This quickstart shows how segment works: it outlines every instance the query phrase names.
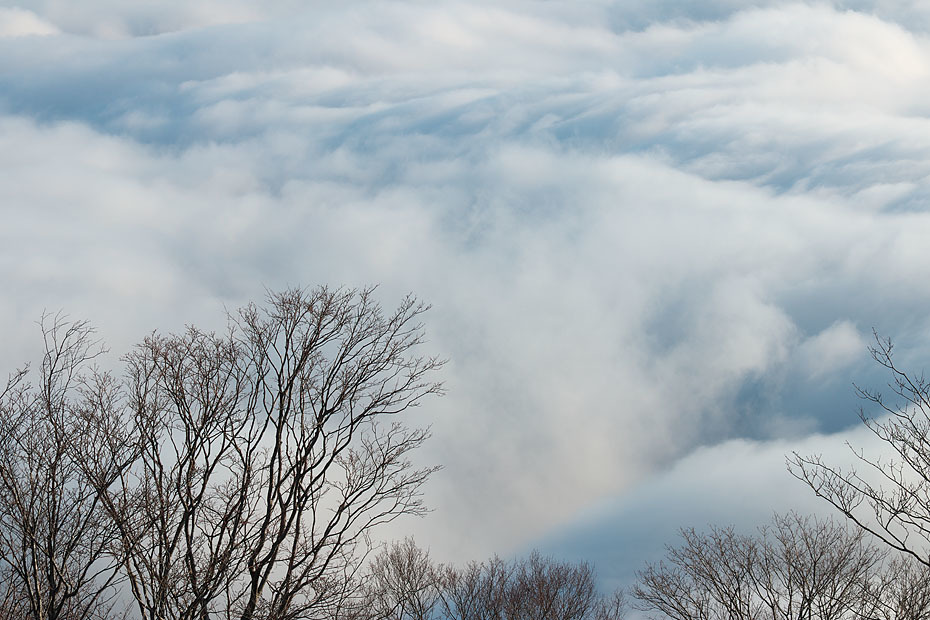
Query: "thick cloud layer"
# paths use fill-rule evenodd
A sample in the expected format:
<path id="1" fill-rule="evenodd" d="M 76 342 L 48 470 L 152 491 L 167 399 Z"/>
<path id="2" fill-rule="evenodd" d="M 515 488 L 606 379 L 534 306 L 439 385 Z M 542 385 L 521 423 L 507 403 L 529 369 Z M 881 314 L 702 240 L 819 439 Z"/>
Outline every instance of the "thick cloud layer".
<path id="1" fill-rule="evenodd" d="M 510 552 L 552 537 L 599 504 L 635 502 L 665 469 L 699 448 L 716 445 L 725 466 L 700 487 L 702 499 L 732 493 L 724 481 L 753 445 L 783 450 L 813 433 L 840 431 L 855 420 L 850 381 L 879 381 L 865 351 L 873 327 L 900 340 L 905 361 L 917 364 L 928 340 L 930 143 L 926 87 L 930 61 L 927 21 L 905 3 L 665 2 L 422 2 L 124 4 L 100 1 L 95 12 L 51 0 L 0 10 L 0 252 L 5 365 L 27 358 L 38 342 L 32 323 L 45 307 L 91 318 L 117 352 L 154 329 L 221 325 L 222 311 L 286 284 L 380 285 L 386 306 L 410 290 L 434 304 L 428 323 L 432 349 L 448 357 L 448 396 L 417 413 L 435 432 L 423 459 L 446 464 L 427 492 L 436 511 L 423 522 L 398 522 L 398 533 L 414 531 L 443 558 Z M 690 514 L 671 491 L 643 503 L 690 525 Z M 791 505 L 805 490 L 788 483 L 764 512 Z M 784 476 L 779 459 L 765 459 L 760 479 Z M 698 482 L 704 461 L 690 459 Z"/>

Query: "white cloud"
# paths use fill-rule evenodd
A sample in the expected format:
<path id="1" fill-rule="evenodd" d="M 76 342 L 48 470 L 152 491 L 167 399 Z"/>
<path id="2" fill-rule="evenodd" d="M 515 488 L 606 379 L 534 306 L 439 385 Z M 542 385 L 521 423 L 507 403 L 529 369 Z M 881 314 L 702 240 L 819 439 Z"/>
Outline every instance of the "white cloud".
<path id="1" fill-rule="evenodd" d="M 861 357 L 866 348 L 867 344 L 855 326 L 847 320 L 837 322 L 807 340 L 800 347 L 800 353 L 804 361 L 804 365 L 811 378 L 816 380 L 828 373 L 834 373 L 845 370 L 850 363 Z"/>
<path id="2" fill-rule="evenodd" d="M 33 35 L 44 36 L 58 34 L 59 30 L 55 25 L 43 20 L 33 12 L 16 7 L 8 8 L 0 7 L 0 38 L 20 37 Z"/>
<path id="3" fill-rule="evenodd" d="M 773 514 L 794 511 L 843 521 L 843 516 L 788 471 L 786 460 L 794 451 L 803 456 L 820 454 L 826 463 L 839 467 L 853 466 L 857 462 L 847 443 L 872 454 L 888 451 L 864 426 L 834 435 L 812 435 L 802 440 L 747 441 L 735 440 L 696 450 L 665 470 L 644 479 L 624 496 L 609 500 L 591 509 L 575 523 L 550 537 L 542 547 L 547 551 L 593 562 L 611 586 L 630 586 L 635 580 L 635 572 L 649 562 L 657 562 L 665 556 L 666 546 L 679 543 L 679 529 L 692 527 L 699 531 L 711 525 L 730 526 L 748 533 L 769 522 Z"/>
<path id="4" fill-rule="evenodd" d="M 436 512 L 415 526 L 440 555 L 503 553 L 563 525 L 600 500 L 620 494 L 703 445 L 735 438 L 780 440 L 847 425 L 848 381 L 864 370 L 862 330 L 875 326 L 919 350 L 927 327 L 930 146 L 926 84 L 929 39 L 890 4 L 860 12 L 798 3 L 593 3 L 370 2 L 304 7 L 236 3 L 221 11 L 208 1 L 169 6 L 159 19 L 148 5 L 99 4 L 97 17 L 52 1 L 30 9 L 70 35 L 0 41 L 0 210 L 0 287 L 14 293 L 0 301 L 0 319 L 13 326 L 29 325 L 43 308 L 62 308 L 95 321 L 117 351 L 154 328 L 176 329 L 188 322 L 217 326 L 223 308 L 263 296 L 263 285 L 380 283 L 386 305 L 411 290 L 435 305 L 427 320 L 432 347 L 450 358 L 447 398 L 417 413 L 436 434 L 422 458 L 447 464 L 428 491 Z M 25 359 L 35 335 L 17 327 L 4 336 L 6 365 Z M 724 485 L 729 458 L 706 483 Z M 99 40 L 109 32 L 131 40 Z"/>
<path id="5" fill-rule="evenodd" d="M 299 4 L 286 0 L 274 0 L 258 3 L 247 0 L 235 0 L 220 2 L 213 0 L 200 0 L 196 2 L 140 2 L 126 3 L 113 0 L 99 0 L 79 5 L 59 0 L 22 0 L 31 11 L 56 24 L 66 33 L 105 39 L 122 39 L 141 36 L 150 36 L 217 25 L 244 23 L 260 21 L 293 10 Z M 301 2 L 301 6 L 309 6 L 308 2 Z"/>

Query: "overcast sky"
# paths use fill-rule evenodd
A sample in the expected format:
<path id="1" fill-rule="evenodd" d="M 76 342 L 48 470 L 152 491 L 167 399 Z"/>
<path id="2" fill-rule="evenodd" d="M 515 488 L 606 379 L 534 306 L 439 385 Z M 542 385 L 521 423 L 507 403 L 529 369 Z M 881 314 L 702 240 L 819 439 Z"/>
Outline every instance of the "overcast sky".
<path id="1" fill-rule="evenodd" d="M 41 0 L 0 7 L 0 360 L 7 369 L 35 355 L 40 343 L 35 321 L 45 308 L 92 320 L 117 355 L 154 329 L 177 330 L 186 323 L 221 329 L 225 310 L 263 296 L 265 287 L 380 284 L 379 300 L 391 307 L 410 291 L 434 306 L 425 321 L 432 350 L 451 360 L 443 373 L 449 395 L 417 410 L 415 423 L 432 425 L 434 437 L 419 457 L 445 466 L 428 485 L 429 517 L 395 523 L 391 535 L 413 534 L 440 559 L 456 560 L 522 552 L 533 547 L 595 561 L 607 579 L 624 582 L 643 560 L 657 557 L 679 527 L 732 522 L 751 528 L 777 510 L 822 508 L 784 469 L 784 454 L 795 449 L 841 455 L 844 436 L 859 438 L 851 381 L 878 386 L 884 381 L 865 351 L 874 329 L 897 340 L 903 364 L 919 369 L 930 352 L 930 7 L 920 0 L 826 2 L 626 0 L 360 1 L 351 2 L 182 0 L 155 2 Z"/>

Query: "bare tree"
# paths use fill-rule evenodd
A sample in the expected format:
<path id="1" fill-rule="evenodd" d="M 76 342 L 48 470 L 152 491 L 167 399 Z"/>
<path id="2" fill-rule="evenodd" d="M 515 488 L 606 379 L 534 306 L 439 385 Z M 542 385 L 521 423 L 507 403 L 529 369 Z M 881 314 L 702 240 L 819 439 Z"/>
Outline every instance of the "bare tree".
<path id="1" fill-rule="evenodd" d="M 918 562 L 910 555 L 897 555 L 888 564 L 886 568 L 870 581 L 858 617 L 864 620 L 930 620 L 930 569 Z"/>
<path id="2" fill-rule="evenodd" d="M 348 614 L 348 618 L 371 620 L 618 620 L 624 617 L 626 609 L 622 593 L 618 591 L 608 598 L 598 594 L 594 570 L 589 564 L 564 562 L 533 552 L 526 558 L 507 562 L 496 556 L 482 564 L 472 562 L 460 568 L 432 564 L 426 552 L 416 547 L 411 538 L 390 546 L 371 563 L 360 613 Z"/>
<path id="3" fill-rule="evenodd" d="M 461 570 L 446 568 L 439 597 L 447 619 L 455 620 L 619 620 L 625 616 L 626 608 L 622 592 L 618 590 L 610 596 L 602 596 L 598 591 L 595 572 L 592 566 L 586 562 L 574 563 L 557 560 L 534 551 L 528 557 L 508 563 L 496 557 L 482 564 L 471 563 Z"/>
<path id="4" fill-rule="evenodd" d="M 399 542 L 394 542 L 383 549 L 370 564 L 363 579 L 361 594 L 345 617 L 356 620 L 430 620 L 439 598 L 442 567 L 433 564 L 427 552 L 417 546 L 411 537 Z"/>
<path id="5" fill-rule="evenodd" d="M 82 461 L 89 447 L 82 431 L 86 412 L 112 393 L 115 384 L 110 376 L 95 372 L 89 365 L 102 350 L 93 338 L 93 331 L 85 322 L 69 322 L 59 316 L 44 316 L 41 325 L 45 346 L 36 386 L 28 382 L 28 368 L 13 374 L 0 394 L 0 588 L 0 616 L 8 618 L 34 618 L 38 620 L 87 620 L 110 617 L 113 610 L 114 583 L 117 578 L 114 562 L 107 552 L 117 532 L 99 504 L 94 485 L 84 474 Z"/>
<path id="6" fill-rule="evenodd" d="M 510 620 L 535 620 L 545 618 L 564 620 L 582 620 L 591 616 L 599 599 L 593 569 L 588 563 L 572 564 L 545 557 L 535 551 L 525 559 L 516 562 L 511 572 L 510 582 L 506 593 L 504 607 L 505 616 Z"/>
<path id="7" fill-rule="evenodd" d="M 591 616 L 591 620 L 621 620 L 626 617 L 628 606 L 626 597 L 623 590 L 619 588 L 610 594 L 602 597 L 598 600 Z"/>
<path id="8" fill-rule="evenodd" d="M 113 548 L 140 615 L 148 620 L 227 618 L 277 620 L 331 617 L 346 595 L 373 527 L 402 515 L 424 513 L 419 488 L 435 468 L 415 468 L 407 457 L 428 437 L 427 431 L 409 428 L 395 417 L 442 388 L 430 378 L 442 362 L 417 354 L 424 335 L 418 318 L 427 307 L 408 297 L 393 314 L 384 315 L 370 290 L 354 291 L 319 288 L 270 294 L 266 308 L 250 305 L 231 317 L 228 333 L 222 336 L 190 328 L 182 335 L 152 335 L 127 356 L 128 386 L 124 407 L 98 407 L 87 418 L 101 445 L 125 445 L 132 458 L 116 466 L 87 459 L 99 496 L 120 536 Z"/>
<path id="9" fill-rule="evenodd" d="M 12 570 L 7 566 L 0 570 L 0 619 L 7 620 L 11 620 L 28 617 L 30 613 L 29 604 L 22 584 L 15 576 Z"/>
<path id="10" fill-rule="evenodd" d="M 759 555 L 758 542 L 753 538 L 737 534 L 733 528 L 714 528 L 706 534 L 690 529 L 681 530 L 683 544 L 678 547 L 667 547 L 667 561 L 647 565 L 638 575 L 638 582 L 631 593 L 638 600 L 634 607 L 643 611 L 656 612 L 674 620 L 714 620 L 721 619 L 743 620 L 758 617 L 762 605 L 754 596 L 750 575 Z"/>
<path id="11" fill-rule="evenodd" d="M 848 518 L 895 550 L 912 556 L 917 561 L 930 568 L 930 430 L 930 382 L 922 375 L 913 375 L 898 367 L 894 362 L 892 342 L 875 335 L 875 345 L 869 349 L 873 359 L 889 371 L 891 378 L 889 385 L 893 395 L 889 402 L 880 392 L 855 386 L 859 396 L 872 404 L 878 412 L 877 417 L 863 408 L 859 413 L 862 422 L 890 451 L 891 455 L 868 456 L 863 450 L 850 447 L 864 473 L 851 469 L 843 469 L 825 462 L 821 456 L 804 456 L 794 453 L 789 459 L 789 469 L 793 475 L 808 484 L 818 496 L 826 500 Z"/>
<path id="12" fill-rule="evenodd" d="M 864 532 L 857 528 L 851 529 L 832 521 L 790 513 L 775 516 L 772 525 L 761 529 L 759 559 L 752 574 L 753 585 L 769 616 L 775 618 L 812 618 L 828 620 L 860 615 L 863 605 L 867 605 L 868 584 L 879 576 L 883 554 L 866 540 Z"/>
<path id="13" fill-rule="evenodd" d="M 731 528 L 711 528 L 708 533 L 699 533 L 692 529 L 682 531 L 683 545 L 668 548 L 667 561 L 647 566 L 639 575 L 639 581 L 633 591 L 639 609 L 677 620 L 703 619 L 708 620 L 770 618 L 774 620 L 836 620 L 859 617 L 867 607 L 871 581 L 878 575 L 882 554 L 865 540 L 862 531 L 849 529 L 829 521 L 792 514 L 776 516 L 771 526 L 762 528 L 757 536 L 739 535 Z"/>
<path id="14" fill-rule="evenodd" d="M 480 564 L 473 561 L 460 568 L 449 566 L 443 569 L 441 575 L 440 603 L 445 618 L 452 620 L 498 620 L 505 617 L 505 606 L 512 568 L 499 557 L 495 556 L 489 560 Z"/>

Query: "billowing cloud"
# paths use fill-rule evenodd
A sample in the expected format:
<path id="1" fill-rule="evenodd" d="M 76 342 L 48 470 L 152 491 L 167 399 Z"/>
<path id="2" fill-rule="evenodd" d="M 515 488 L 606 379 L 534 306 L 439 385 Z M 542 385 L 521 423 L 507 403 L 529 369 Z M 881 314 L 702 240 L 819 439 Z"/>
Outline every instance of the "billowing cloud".
<path id="1" fill-rule="evenodd" d="M 0 318 L 9 328 L 0 357 L 7 366 L 27 358 L 37 341 L 29 327 L 45 307 L 92 319 L 117 352 L 154 329 L 221 325 L 223 309 L 263 296 L 264 287 L 322 283 L 355 286 L 378 282 L 386 306 L 411 290 L 434 305 L 427 321 L 431 348 L 448 357 L 446 398 L 417 412 L 417 422 L 433 426 L 434 438 L 421 458 L 446 464 L 427 490 L 435 512 L 422 522 L 397 522 L 398 534 L 414 529 L 442 557 L 462 557 L 523 548 L 604 502 L 638 501 L 629 492 L 696 451 L 719 444 L 784 450 L 814 433 L 840 431 L 856 419 L 850 381 L 879 381 L 865 350 L 871 328 L 900 339 L 905 362 L 916 363 L 927 342 L 930 126 L 926 104 L 930 41 L 922 22 L 897 3 L 683 2 L 514 2 L 364 2 L 340 4 L 165 3 L 165 10 L 103 2 L 79 13 L 58 2 L 39 2 L 18 11 L 57 35 L 0 38 L 1 287 Z M 720 460 L 713 484 L 742 469 L 739 450 Z"/>
<path id="2" fill-rule="evenodd" d="M 853 324 L 848 321 L 838 321 L 805 341 L 800 348 L 800 355 L 804 360 L 804 366 L 813 379 L 817 379 L 829 373 L 845 368 L 859 357 L 866 346 L 866 342 Z"/>

